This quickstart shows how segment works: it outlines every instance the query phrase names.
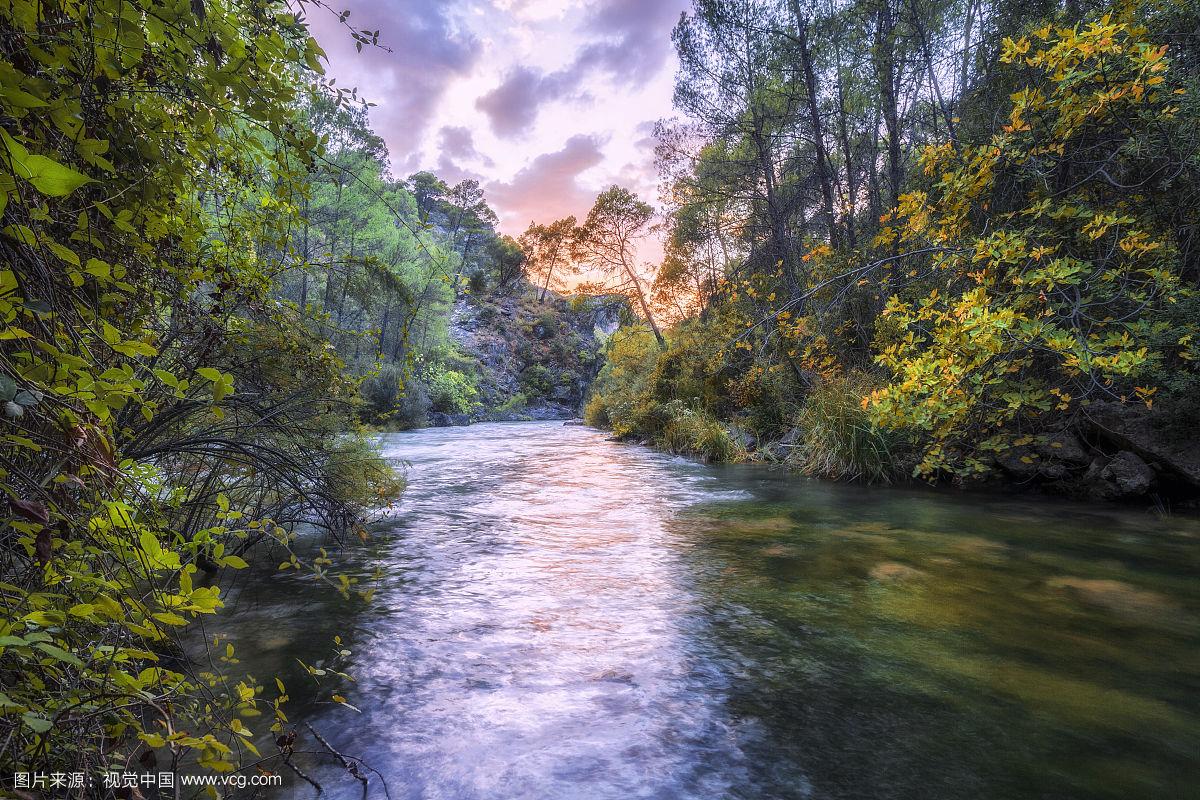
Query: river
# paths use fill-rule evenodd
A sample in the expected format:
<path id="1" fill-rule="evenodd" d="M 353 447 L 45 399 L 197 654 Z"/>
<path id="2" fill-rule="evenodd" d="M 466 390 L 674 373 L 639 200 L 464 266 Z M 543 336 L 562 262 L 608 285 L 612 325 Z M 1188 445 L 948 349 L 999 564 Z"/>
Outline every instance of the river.
<path id="1" fill-rule="evenodd" d="M 1090 505 L 830 484 L 750 465 L 715 467 L 608 440 L 600 432 L 553 422 L 422 430 L 383 437 L 385 454 L 408 462 L 409 487 L 398 509 L 374 525 L 369 543 L 336 556 L 335 570 L 376 581 L 373 599 L 347 601 L 298 572 L 245 571 L 229 593 L 230 610 L 205 629 L 236 644 L 239 664 L 266 685 L 277 673 L 287 682 L 291 720 L 309 720 L 334 748 L 369 765 L 371 797 L 412 798 L 672 798 L 1183 798 L 1200 786 L 1200 530 L 1196 520 Z M 333 798 L 362 796 L 361 786 L 300 726 L 297 762 Z M 313 797 L 313 789 L 287 771 L 286 797 Z M 308 675 L 296 659 L 355 678 Z M 357 711 L 329 699 L 339 692 Z"/>

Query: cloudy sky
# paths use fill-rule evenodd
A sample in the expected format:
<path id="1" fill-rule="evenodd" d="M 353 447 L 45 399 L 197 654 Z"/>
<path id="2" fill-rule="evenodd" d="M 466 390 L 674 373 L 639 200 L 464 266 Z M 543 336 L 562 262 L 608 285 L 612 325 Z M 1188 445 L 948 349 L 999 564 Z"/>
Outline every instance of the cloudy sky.
<path id="1" fill-rule="evenodd" d="M 468 176 L 480 179 L 506 233 L 519 234 L 531 221 L 546 222 L 570 214 L 584 216 L 597 192 L 613 182 L 625 185 L 653 203 L 658 199 L 651 132 L 654 121 L 671 113 L 671 91 L 676 62 L 669 34 L 688 0 L 329 0 L 334 10 L 350 9 L 350 24 L 380 32 L 380 39 L 392 52 L 366 48 L 359 54 L 348 35 L 329 14 L 312 13 L 309 25 L 329 57 L 328 71 L 342 85 L 353 85 L 379 106 L 371 111 L 373 127 L 388 142 L 394 175 L 405 176 L 419 169 L 432 169 L 450 184 Z"/>

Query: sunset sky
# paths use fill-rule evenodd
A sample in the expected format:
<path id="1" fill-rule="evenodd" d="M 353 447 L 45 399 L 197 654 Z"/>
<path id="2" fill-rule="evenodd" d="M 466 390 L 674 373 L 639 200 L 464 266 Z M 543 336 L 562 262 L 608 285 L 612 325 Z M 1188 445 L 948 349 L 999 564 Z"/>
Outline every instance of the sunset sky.
<path id="1" fill-rule="evenodd" d="M 547 222 L 571 213 L 583 217 L 597 192 L 613 182 L 629 187 L 654 204 L 658 199 L 651 132 L 654 121 L 671 113 L 671 92 L 676 63 L 670 33 L 688 0 L 331 0 L 331 8 L 351 10 L 350 24 L 380 32 L 380 41 L 392 50 L 355 50 L 354 43 L 331 15 L 313 11 L 309 24 L 329 57 L 328 71 L 342 85 L 353 85 L 378 106 L 371 111 L 372 125 L 389 146 L 394 174 L 399 177 L 428 168 L 451 184 L 468 176 L 479 179 L 507 234 L 518 234 L 532 221 Z"/>

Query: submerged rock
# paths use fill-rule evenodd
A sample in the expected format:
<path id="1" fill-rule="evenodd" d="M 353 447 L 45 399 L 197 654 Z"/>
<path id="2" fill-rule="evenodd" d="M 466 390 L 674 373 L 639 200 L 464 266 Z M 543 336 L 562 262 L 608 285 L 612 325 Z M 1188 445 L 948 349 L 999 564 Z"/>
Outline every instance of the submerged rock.
<path id="1" fill-rule="evenodd" d="M 1062 576 L 1048 580 L 1046 585 L 1051 589 L 1066 590 L 1088 604 L 1101 607 L 1127 616 L 1142 617 L 1149 615 L 1169 614 L 1178 611 L 1178 606 L 1165 596 L 1156 592 L 1142 589 L 1121 581 L 1109 579 L 1092 579 L 1070 576 Z"/>
<path id="2" fill-rule="evenodd" d="M 896 562 L 884 562 L 875 566 L 870 572 L 870 577 L 874 580 L 883 582 L 904 580 L 922 577 L 927 574 L 913 567 Z"/>

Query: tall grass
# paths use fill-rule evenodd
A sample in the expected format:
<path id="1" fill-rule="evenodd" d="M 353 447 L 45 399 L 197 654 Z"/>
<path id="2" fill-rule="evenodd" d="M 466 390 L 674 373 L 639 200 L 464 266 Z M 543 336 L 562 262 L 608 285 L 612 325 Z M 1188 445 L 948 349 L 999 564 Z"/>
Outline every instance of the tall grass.
<path id="1" fill-rule="evenodd" d="M 800 433 L 788 461 L 806 474 L 841 480 L 861 480 L 871 483 L 890 483 L 905 471 L 906 456 L 903 440 L 898 434 L 880 429 L 871 422 L 862 404 L 862 399 L 870 390 L 869 382 L 864 375 L 852 373 L 822 380 L 809 392 L 794 421 Z"/>
<path id="2" fill-rule="evenodd" d="M 745 456 L 744 450 L 717 419 L 707 412 L 687 407 L 681 401 L 672 401 L 660 407 L 659 416 L 664 422 L 656 438 L 659 444 L 672 452 L 697 456 L 708 462 L 728 462 L 740 460 Z"/>

